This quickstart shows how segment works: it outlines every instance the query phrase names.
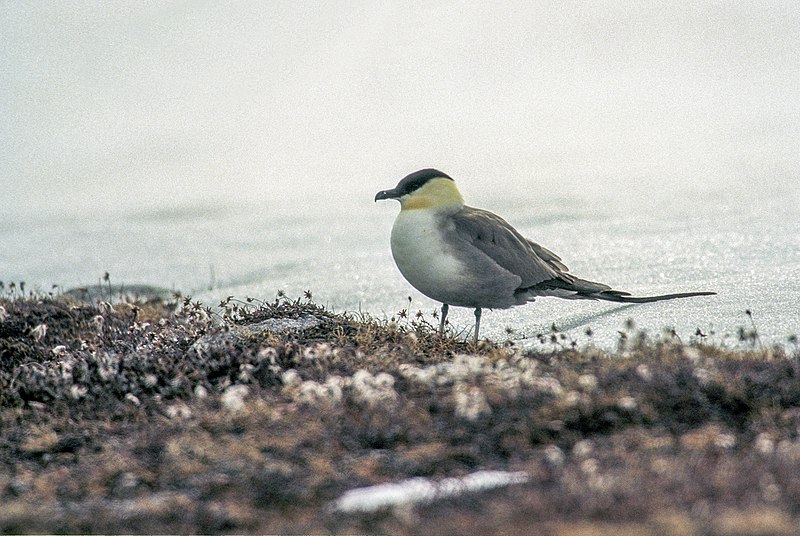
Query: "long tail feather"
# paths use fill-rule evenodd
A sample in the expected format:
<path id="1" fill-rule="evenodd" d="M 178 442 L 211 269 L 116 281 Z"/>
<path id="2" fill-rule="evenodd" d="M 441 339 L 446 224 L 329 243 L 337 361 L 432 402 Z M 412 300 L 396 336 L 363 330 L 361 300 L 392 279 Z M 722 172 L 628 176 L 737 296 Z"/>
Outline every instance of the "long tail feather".
<path id="1" fill-rule="evenodd" d="M 678 293 L 654 296 L 649 296 L 639 297 L 627 295 L 616 291 L 605 291 L 589 295 L 593 298 L 614 302 L 629 303 L 647 303 L 682 298 L 716 295 L 716 292 L 698 292 Z"/>
<path id="2" fill-rule="evenodd" d="M 548 295 L 546 294 L 537 294 L 537 291 L 541 292 L 562 290 L 575 294 L 559 296 L 570 299 L 593 299 L 624 303 L 647 303 L 674 299 L 716 295 L 716 292 L 691 292 L 639 297 L 633 296 L 628 292 L 614 290 L 607 285 L 574 277 L 568 279 L 560 278 L 553 279 L 516 291 L 522 294 L 529 292 L 533 295 Z"/>

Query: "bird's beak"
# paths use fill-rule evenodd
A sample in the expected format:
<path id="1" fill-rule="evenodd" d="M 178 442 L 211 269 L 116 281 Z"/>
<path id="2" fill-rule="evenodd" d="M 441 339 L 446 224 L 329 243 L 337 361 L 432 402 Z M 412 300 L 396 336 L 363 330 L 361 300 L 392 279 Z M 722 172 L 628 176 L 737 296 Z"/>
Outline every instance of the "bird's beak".
<path id="1" fill-rule="evenodd" d="M 388 190 L 384 190 L 377 193 L 375 197 L 375 201 L 389 199 L 395 199 L 399 197 L 397 193 L 396 189 L 390 189 Z"/>

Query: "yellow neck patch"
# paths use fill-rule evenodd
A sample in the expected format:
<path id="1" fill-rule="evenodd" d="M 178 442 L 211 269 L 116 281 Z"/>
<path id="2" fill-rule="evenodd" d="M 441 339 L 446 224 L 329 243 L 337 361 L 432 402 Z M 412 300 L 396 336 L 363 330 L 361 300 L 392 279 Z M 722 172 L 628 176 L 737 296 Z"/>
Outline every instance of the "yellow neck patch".
<path id="1" fill-rule="evenodd" d="M 401 210 L 408 210 L 438 208 L 450 205 L 463 205 L 464 201 L 453 180 L 444 178 L 436 178 L 428 181 L 425 185 L 400 199 L 401 206 Z"/>

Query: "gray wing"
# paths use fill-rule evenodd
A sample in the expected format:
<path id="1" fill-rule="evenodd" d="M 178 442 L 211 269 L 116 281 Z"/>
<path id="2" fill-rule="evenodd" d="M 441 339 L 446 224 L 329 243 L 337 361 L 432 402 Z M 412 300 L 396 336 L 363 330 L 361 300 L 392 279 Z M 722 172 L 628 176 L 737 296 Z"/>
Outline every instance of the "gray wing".
<path id="1" fill-rule="evenodd" d="M 514 296 L 558 295 L 565 298 L 596 299 L 625 303 L 645 303 L 680 298 L 711 295 L 715 292 L 693 292 L 641 297 L 635 297 L 626 292 L 614 290 L 607 285 L 578 278 L 568 273 L 568 269 L 556 254 L 524 237 L 503 219 L 490 212 L 465 206 L 452 216 L 458 238 L 471 244 L 504 269 L 522 278 Z M 570 295 L 556 294 L 560 291 L 566 291 Z"/>
<path id="2" fill-rule="evenodd" d="M 502 218 L 488 211 L 465 206 L 452 216 L 458 237 L 477 248 L 503 268 L 521 278 L 520 289 L 529 288 L 548 281 L 556 280 L 562 284 L 570 284 L 576 279 L 568 273 L 568 269 L 557 255 L 543 247 L 525 238 Z"/>

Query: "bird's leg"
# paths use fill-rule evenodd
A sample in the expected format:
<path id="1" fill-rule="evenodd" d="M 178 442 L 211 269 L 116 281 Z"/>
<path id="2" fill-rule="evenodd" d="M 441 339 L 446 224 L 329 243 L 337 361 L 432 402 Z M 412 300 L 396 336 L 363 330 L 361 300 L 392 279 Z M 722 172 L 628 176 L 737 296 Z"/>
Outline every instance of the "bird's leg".
<path id="1" fill-rule="evenodd" d="M 441 316 L 440 327 L 439 329 L 440 335 L 444 335 L 444 332 L 446 317 L 448 313 L 449 309 L 449 305 L 445 303 L 443 303 L 441 310 Z"/>
<path id="2" fill-rule="evenodd" d="M 477 308 L 476 308 L 474 313 L 475 315 L 476 323 L 475 325 L 474 342 L 477 346 L 479 333 L 481 314 L 481 308 L 479 307 Z"/>

